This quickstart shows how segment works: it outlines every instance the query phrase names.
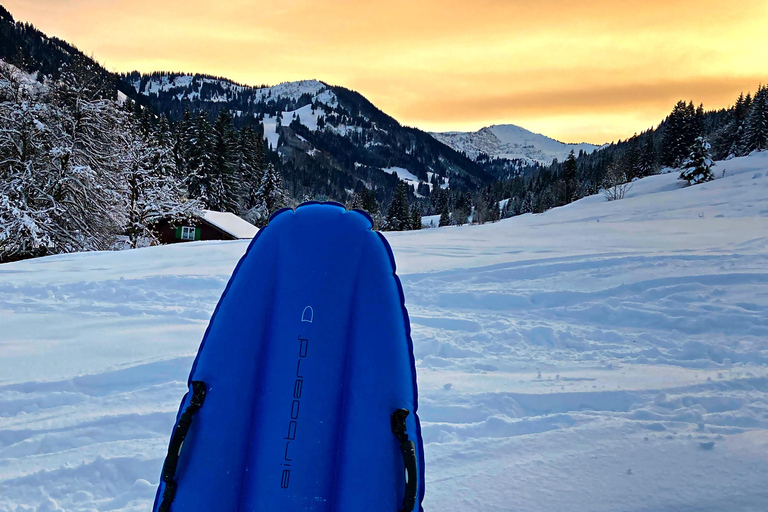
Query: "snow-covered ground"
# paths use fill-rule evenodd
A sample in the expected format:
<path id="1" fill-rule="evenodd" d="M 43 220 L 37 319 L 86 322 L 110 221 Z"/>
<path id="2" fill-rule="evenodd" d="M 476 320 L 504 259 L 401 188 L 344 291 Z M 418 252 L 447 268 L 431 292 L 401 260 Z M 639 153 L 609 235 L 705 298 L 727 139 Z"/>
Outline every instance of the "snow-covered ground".
<path id="1" fill-rule="evenodd" d="M 387 234 L 395 252 L 413 326 L 427 467 L 426 511 L 450 512 L 471 510 L 544 512 L 657 511 L 764 511 L 768 502 L 768 242 L 768 153 L 717 163 L 718 181 L 683 189 L 672 173 L 637 181 L 625 200 L 608 203 L 599 195 L 538 215 L 525 215 L 493 224 Z M 210 314 L 247 242 L 199 242 L 121 252 L 63 255 L 0 266 L 0 511 L 148 511 L 187 374 Z"/>

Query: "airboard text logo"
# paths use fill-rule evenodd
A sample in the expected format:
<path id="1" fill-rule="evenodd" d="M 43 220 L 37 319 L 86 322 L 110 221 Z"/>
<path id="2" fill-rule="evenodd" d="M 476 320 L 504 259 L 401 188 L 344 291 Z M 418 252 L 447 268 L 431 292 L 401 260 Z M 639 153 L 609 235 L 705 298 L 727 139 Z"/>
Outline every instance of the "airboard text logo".
<path id="1" fill-rule="evenodd" d="M 296 372 L 292 395 L 293 397 L 290 410 L 290 418 L 288 424 L 286 437 L 284 438 L 285 442 L 284 460 L 281 464 L 284 468 L 281 475 L 281 488 L 288 489 L 290 482 L 292 458 L 291 447 L 291 442 L 296 440 L 296 435 L 298 426 L 302 392 L 304 379 L 303 372 L 301 368 L 302 362 L 307 356 L 308 344 L 308 339 L 298 336 L 299 346 Z"/>

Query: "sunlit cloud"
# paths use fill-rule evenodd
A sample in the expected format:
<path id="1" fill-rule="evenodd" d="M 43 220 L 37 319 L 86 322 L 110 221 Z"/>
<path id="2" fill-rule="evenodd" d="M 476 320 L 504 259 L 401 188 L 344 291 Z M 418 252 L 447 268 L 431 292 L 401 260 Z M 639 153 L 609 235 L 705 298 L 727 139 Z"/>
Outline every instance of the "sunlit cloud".
<path id="1" fill-rule="evenodd" d="M 678 99 L 691 99 L 712 109 L 728 106 L 740 91 L 753 90 L 768 79 L 768 2 L 757 0 L 726 3 L 712 0 L 654 0 L 633 4 L 605 0 L 578 2 L 564 0 L 516 1 L 503 0 L 366 2 L 357 0 L 301 0 L 288 3 L 239 0 L 226 2 L 121 0 L 5 0 L 5 6 L 18 18 L 71 42 L 113 70 L 173 70 L 210 73 L 253 85 L 311 78 L 356 89 L 402 123 L 430 130 L 477 129 L 487 124 L 514 123 L 568 141 L 602 142 L 626 137 L 658 123 Z"/>

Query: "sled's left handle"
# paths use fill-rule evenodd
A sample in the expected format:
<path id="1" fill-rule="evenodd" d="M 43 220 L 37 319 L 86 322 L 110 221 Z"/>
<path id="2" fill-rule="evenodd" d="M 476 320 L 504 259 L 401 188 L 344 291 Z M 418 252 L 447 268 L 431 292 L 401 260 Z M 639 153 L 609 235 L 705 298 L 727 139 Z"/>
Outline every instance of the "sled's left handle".
<path id="1" fill-rule="evenodd" d="M 163 467 L 161 479 L 165 484 L 162 500 L 157 512 L 169 512 L 171 504 L 175 497 L 177 489 L 177 485 L 174 479 L 182 447 L 191 425 L 193 416 L 200 408 L 203 404 L 206 394 L 207 389 L 204 381 L 192 381 L 192 396 L 189 404 L 180 417 L 174 429 L 166 457 Z"/>
<path id="2" fill-rule="evenodd" d="M 392 431 L 399 441 L 407 476 L 405 493 L 402 508 L 400 512 L 412 512 L 415 506 L 416 499 L 418 478 L 417 473 L 417 464 L 415 443 L 410 440 L 406 432 L 406 426 L 405 421 L 410 412 L 406 409 L 397 409 L 391 416 L 391 423 Z"/>

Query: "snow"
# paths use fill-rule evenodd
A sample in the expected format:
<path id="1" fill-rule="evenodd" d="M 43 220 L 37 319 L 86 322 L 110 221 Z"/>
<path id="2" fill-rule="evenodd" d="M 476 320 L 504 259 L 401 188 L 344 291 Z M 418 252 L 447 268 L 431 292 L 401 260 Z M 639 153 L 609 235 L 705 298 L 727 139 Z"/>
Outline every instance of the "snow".
<path id="1" fill-rule="evenodd" d="M 410 173 L 407 169 L 400 167 L 390 167 L 386 168 L 383 168 L 382 171 L 389 174 L 396 174 L 400 180 L 404 181 L 412 185 L 418 185 L 419 180 L 414 174 Z"/>
<path id="2" fill-rule="evenodd" d="M 715 181 L 685 188 L 673 173 L 638 180 L 624 200 L 608 202 L 600 194 L 538 215 L 527 214 L 491 224 L 389 233 L 413 326 L 427 471 L 425 510 L 447 512 L 470 510 L 552 512 L 764 510 L 768 497 L 768 252 L 768 152 L 717 163 Z M 0 511 L 144 511 L 149 510 L 189 368 L 213 309 L 247 241 L 182 244 L 118 252 L 71 254 L 0 265 Z"/>
<path id="3" fill-rule="evenodd" d="M 420 198 L 424 197 L 417 192 L 420 181 L 418 177 L 406 169 L 401 167 L 393 167 L 395 166 L 381 169 L 384 172 L 388 174 L 393 174 L 397 175 L 399 179 L 405 182 L 408 186 L 412 187 L 415 196 Z M 429 184 L 430 192 L 433 185 Z"/>
<path id="4" fill-rule="evenodd" d="M 298 115 L 301 123 L 312 131 L 316 131 L 318 127 L 318 117 L 324 117 L 323 112 L 319 110 L 312 112 L 312 105 L 308 104 L 295 110 L 282 112 L 282 117 L 281 124 L 287 126 L 292 122 L 294 115 Z M 279 136 L 277 132 L 277 116 L 265 115 L 263 120 L 264 132 L 264 137 L 268 145 L 275 149 L 277 148 Z"/>
<path id="5" fill-rule="evenodd" d="M 329 90 L 325 84 L 317 80 L 301 80 L 303 81 L 286 82 L 270 87 L 259 89 L 257 92 L 258 101 L 265 101 L 270 99 L 287 98 L 297 100 L 303 95 L 308 94 L 317 98 L 321 103 L 330 104 L 335 102 L 335 95 Z"/>
<path id="6" fill-rule="evenodd" d="M 422 228 L 435 228 L 439 226 L 440 215 L 432 215 L 428 216 L 422 216 Z"/>
<path id="7" fill-rule="evenodd" d="M 229 212 L 221 212 L 209 210 L 203 210 L 203 218 L 209 223 L 215 226 L 236 238 L 241 239 L 252 239 L 259 231 L 257 227 L 234 214 Z"/>
<path id="8" fill-rule="evenodd" d="M 29 91 L 45 91 L 49 89 L 39 81 L 37 72 L 28 73 L 0 58 L 0 67 L 5 68 L 11 73 L 22 87 L 23 88 Z"/>
<path id="9" fill-rule="evenodd" d="M 433 137 L 456 150 L 465 152 L 470 158 L 476 159 L 481 151 L 491 157 L 523 160 L 529 163 L 537 162 L 543 165 L 549 165 L 555 157 L 562 162 L 572 150 L 577 154 L 582 150 L 589 154 L 600 147 L 589 143 L 571 144 L 563 143 L 541 134 L 535 133 L 515 125 L 507 124 L 487 126 L 476 132 L 454 132 L 430 133 Z"/>

